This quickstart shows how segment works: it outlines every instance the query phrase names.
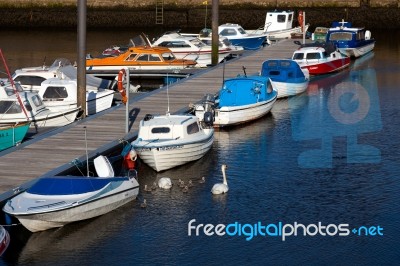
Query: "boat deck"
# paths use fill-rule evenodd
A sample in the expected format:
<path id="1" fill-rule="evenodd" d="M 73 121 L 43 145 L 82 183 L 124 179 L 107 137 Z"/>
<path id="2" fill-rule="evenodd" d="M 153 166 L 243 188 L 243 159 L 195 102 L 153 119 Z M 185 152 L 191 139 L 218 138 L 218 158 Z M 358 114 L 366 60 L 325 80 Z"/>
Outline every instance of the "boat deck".
<path id="1" fill-rule="evenodd" d="M 137 134 L 139 121 L 147 114 L 164 114 L 168 109 L 167 92 L 169 96 L 169 109 L 171 113 L 181 112 L 191 104 L 200 101 L 206 93 L 216 93 L 221 86 L 224 78 L 231 78 L 243 73 L 244 66 L 248 75 L 259 73 L 263 62 L 268 59 L 279 58 L 290 58 L 293 52 L 298 46 L 290 39 L 280 41 L 270 46 L 265 47 L 259 50 L 246 52 L 243 56 L 204 70 L 169 86 L 168 90 L 164 87 L 142 95 L 131 100 L 129 106 L 130 132 L 125 135 L 125 117 L 126 109 L 124 105 L 120 105 L 67 126 L 55 130 L 0 153 L 0 200 L 4 199 L 13 189 L 44 175 L 56 175 L 63 174 L 74 166 L 73 161 L 77 158 L 85 161 L 86 155 L 86 144 L 90 159 L 99 153 L 103 153 L 116 147 L 119 143 L 118 139 L 133 140 Z M 85 142 L 85 130 L 86 126 L 87 144 Z"/>

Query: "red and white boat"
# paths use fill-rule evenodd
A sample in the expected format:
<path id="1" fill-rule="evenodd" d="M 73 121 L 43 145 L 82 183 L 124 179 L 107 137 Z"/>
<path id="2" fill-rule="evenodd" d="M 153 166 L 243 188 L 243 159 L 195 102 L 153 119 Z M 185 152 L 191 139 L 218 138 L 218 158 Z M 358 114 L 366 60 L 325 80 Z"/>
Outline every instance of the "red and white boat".
<path id="1" fill-rule="evenodd" d="M 302 68 L 307 68 L 310 75 L 317 75 L 326 74 L 338 71 L 345 68 L 349 66 L 350 62 L 350 57 L 341 53 L 333 43 L 319 42 L 314 42 L 316 43 L 303 44 L 293 53 L 292 60 L 296 61 L 300 66 Z"/>
<path id="2" fill-rule="evenodd" d="M 0 257 L 4 253 L 9 245 L 10 241 L 10 236 L 8 232 L 4 227 L 0 225 Z"/>

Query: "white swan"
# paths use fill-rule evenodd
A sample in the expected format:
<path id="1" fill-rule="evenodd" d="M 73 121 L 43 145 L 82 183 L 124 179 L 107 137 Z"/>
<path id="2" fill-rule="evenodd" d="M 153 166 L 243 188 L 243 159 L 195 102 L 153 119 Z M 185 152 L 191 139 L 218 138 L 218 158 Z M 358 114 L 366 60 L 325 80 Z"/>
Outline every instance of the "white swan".
<path id="1" fill-rule="evenodd" d="M 172 186 L 172 182 L 170 178 L 168 177 L 163 177 L 159 179 L 158 184 L 159 187 L 165 189 L 170 189 Z"/>
<path id="2" fill-rule="evenodd" d="M 227 193 L 229 189 L 227 182 L 225 171 L 226 168 L 227 170 L 227 165 L 223 164 L 221 167 L 222 172 L 223 176 L 223 183 L 218 183 L 213 186 L 211 192 L 214 194 L 220 194 Z"/>

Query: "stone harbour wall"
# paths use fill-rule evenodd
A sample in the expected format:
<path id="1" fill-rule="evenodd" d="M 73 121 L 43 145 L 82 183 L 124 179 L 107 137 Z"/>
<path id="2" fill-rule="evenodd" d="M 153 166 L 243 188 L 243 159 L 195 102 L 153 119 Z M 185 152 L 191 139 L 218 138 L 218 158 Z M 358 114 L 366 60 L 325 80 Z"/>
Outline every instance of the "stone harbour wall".
<path id="1" fill-rule="evenodd" d="M 311 27 L 320 26 L 329 26 L 332 21 L 344 19 L 350 21 L 356 26 L 364 26 L 372 29 L 381 28 L 400 28 L 400 0 L 327 0 L 323 1 L 315 0 L 235 0 L 219 0 L 219 24 L 228 22 L 241 24 L 244 28 L 256 28 L 263 25 L 267 11 L 276 10 L 302 10 L 306 12 L 306 22 L 310 23 Z M 202 28 L 205 23 L 205 16 L 207 11 L 208 27 L 211 27 L 211 6 L 212 0 L 153 0 L 149 1 L 137 0 L 87 0 L 87 28 L 115 28 L 136 27 L 151 28 L 158 27 L 167 29 L 186 28 Z M 0 27 L 5 28 L 50 28 L 54 27 L 73 28 L 77 26 L 77 4 L 82 0 L 0 0 Z M 164 21 L 162 25 L 156 24 L 156 9 L 157 3 L 163 3 Z"/>

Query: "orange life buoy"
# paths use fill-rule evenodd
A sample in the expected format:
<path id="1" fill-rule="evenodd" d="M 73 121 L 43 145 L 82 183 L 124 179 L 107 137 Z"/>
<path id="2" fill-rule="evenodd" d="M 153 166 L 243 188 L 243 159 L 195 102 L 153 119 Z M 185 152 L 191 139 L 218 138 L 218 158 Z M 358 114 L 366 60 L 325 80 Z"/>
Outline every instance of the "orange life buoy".
<path id="1" fill-rule="evenodd" d="M 301 11 L 299 11 L 298 17 L 298 21 L 302 31 L 303 33 L 303 22 L 304 24 L 303 18 L 304 20 L 303 16 L 303 12 Z"/>
<path id="2" fill-rule="evenodd" d="M 126 88 L 124 86 L 124 82 L 126 79 L 126 73 L 125 69 L 121 69 L 118 74 L 117 84 L 117 88 L 122 97 L 122 101 L 125 105 L 127 101 L 126 91 Z"/>

